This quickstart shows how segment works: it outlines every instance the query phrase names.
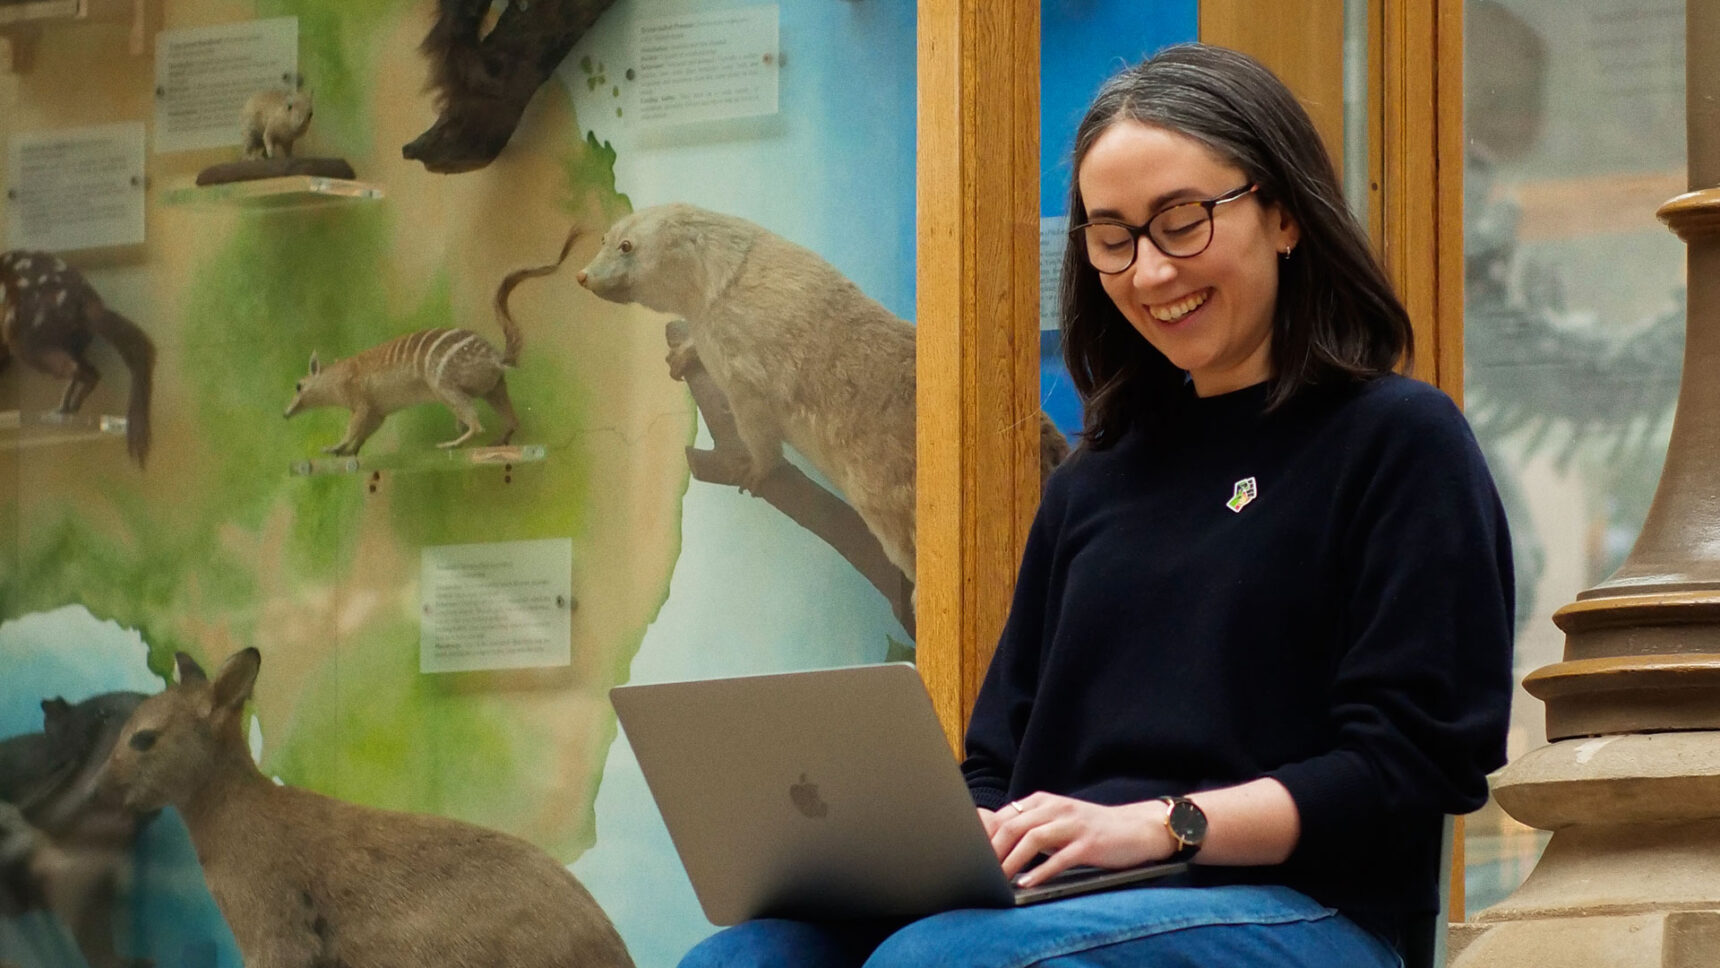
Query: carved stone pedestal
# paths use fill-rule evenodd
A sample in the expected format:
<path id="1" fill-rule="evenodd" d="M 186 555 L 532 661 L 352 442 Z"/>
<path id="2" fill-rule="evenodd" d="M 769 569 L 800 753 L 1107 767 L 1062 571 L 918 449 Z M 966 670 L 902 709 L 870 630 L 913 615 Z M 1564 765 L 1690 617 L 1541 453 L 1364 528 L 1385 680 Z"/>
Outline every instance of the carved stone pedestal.
<path id="1" fill-rule="evenodd" d="M 1720 964 L 1720 731 L 1689 731 L 1568 739 L 1533 751 L 1503 770 L 1493 788 L 1500 805 L 1516 819 L 1555 832 L 1534 872 L 1515 893 L 1454 933 L 1452 968 L 1558 966 L 1572 968 L 1707 968 Z"/>

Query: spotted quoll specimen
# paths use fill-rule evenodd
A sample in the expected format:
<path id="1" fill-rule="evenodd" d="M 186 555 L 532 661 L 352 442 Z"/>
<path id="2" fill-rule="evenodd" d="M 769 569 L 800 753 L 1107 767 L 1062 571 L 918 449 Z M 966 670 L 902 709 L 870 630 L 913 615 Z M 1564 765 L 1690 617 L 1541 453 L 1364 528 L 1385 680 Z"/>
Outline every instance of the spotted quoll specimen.
<path id="1" fill-rule="evenodd" d="M 68 381 L 58 409 L 63 415 L 76 412 L 101 378 L 84 354 L 97 335 L 114 347 L 130 372 L 131 382 L 127 418 L 127 450 L 140 467 L 144 464 L 150 446 L 150 406 L 155 350 L 148 336 L 127 318 L 108 308 L 80 272 L 48 252 L 14 250 L 0 253 L 0 287 L 6 299 L 0 326 L 5 346 L 0 348 L 0 370 L 14 357 L 42 373 Z"/>
<path id="2" fill-rule="evenodd" d="M 496 442 L 505 445 L 519 425 L 505 383 L 505 368 L 516 366 L 524 336 L 508 310 L 507 297 L 521 280 L 554 272 L 565 259 L 578 235 L 577 229 L 568 236 L 556 263 L 516 271 L 505 278 L 494 297 L 495 314 L 506 341 L 500 352 L 478 334 L 466 329 L 428 329 L 401 336 L 347 358 L 323 366 L 313 352 L 308 374 L 298 382 L 284 415 L 287 419 L 306 409 L 333 406 L 346 408 L 352 413 L 343 438 L 324 452 L 337 455 L 354 455 L 392 412 L 415 405 L 441 401 L 455 414 L 463 432 L 437 446 L 451 449 L 464 443 L 483 430 L 473 400 L 486 399 L 505 424 Z"/>
<path id="3" fill-rule="evenodd" d="M 252 693 L 261 660 L 256 649 L 245 649 L 229 657 L 212 679 L 186 654 L 176 656 L 177 682 L 139 705 L 121 733 L 107 764 L 106 778 L 128 807 L 143 811 L 174 805 L 184 821 L 209 887 L 247 966 L 375 968 L 633 968 L 625 946 L 605 913 L 566 867 L 536 847 L 510 835 L 450 819 L 369 808 L 275 782 L 256 769 L 246 738 L 244 708 Z"/>

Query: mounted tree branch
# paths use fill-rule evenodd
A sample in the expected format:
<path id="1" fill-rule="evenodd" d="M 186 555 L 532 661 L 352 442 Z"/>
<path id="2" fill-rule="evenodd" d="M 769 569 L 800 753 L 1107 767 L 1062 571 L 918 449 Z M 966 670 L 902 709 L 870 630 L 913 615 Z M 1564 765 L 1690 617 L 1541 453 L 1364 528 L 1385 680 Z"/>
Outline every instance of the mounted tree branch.
<path id="1" fill-rule="evenodd" d="M 819 485 L 794 465 L 784 462 L 762 480 L 752 492 L 833 548 L 881 593 L 910 637 L 915 636 L 915 618 L 912 601 L 913 583 L 888 560 L 881 545 L 856 512 L 838 496 Z M 732 457 L 745 454 L 728 400 L 710 377 L 691 346 L 689 326 L 683 319 L 666 325 L 666 338 L 671 354 L 678 362 L 678 378 L 686 382 L 716 446 L 711 450 L 686 448 L 691 475 L 701 482 L 742 487 L 740 466 Z"/>

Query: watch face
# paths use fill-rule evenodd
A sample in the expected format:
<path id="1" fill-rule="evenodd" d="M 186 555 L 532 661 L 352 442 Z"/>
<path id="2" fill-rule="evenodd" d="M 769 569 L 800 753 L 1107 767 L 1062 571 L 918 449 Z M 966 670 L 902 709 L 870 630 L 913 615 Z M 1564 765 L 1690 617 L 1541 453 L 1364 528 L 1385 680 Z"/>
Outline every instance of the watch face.
<path id="1" fill-rule="evenodd" d="M 1202 843 L 1207 830 L 1207 819 L 1199 807 L 1189 800 L 1176 800 L 1171 804 L 1166 822 L 1170 830 L 1183 844 L 1198 845 Z"/>

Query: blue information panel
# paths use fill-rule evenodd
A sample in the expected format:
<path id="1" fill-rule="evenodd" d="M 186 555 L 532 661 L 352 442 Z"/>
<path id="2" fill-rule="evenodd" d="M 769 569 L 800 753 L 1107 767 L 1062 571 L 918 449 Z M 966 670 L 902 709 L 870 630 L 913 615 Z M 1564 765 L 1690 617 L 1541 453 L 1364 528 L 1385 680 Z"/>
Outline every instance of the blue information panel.
<path id="1" fill-rule="evenodd" d="M 1070 157 L 1075 131 L 1088 104 L 1104 80 L 1117 70 L 1171 44 L 1198 39 L 1198 0 L 1043 0 L 1041 36 L 1041 217 L 1056 220 L 1066 217 L 1071 178 Z M 1081 425 L 1080 407 L 1062 360 L 1059 335 L 1054 328 L 1041 331 L 1041 395 L 1044 408 L 1065 433 L 1074 433 Z M 1042 306 L 1050 306 L 1055 299 L 1055 267 L 1042 272 Z M 1060 228 L 1062 223 L 1054 220 L 1049 228 Z"/>

